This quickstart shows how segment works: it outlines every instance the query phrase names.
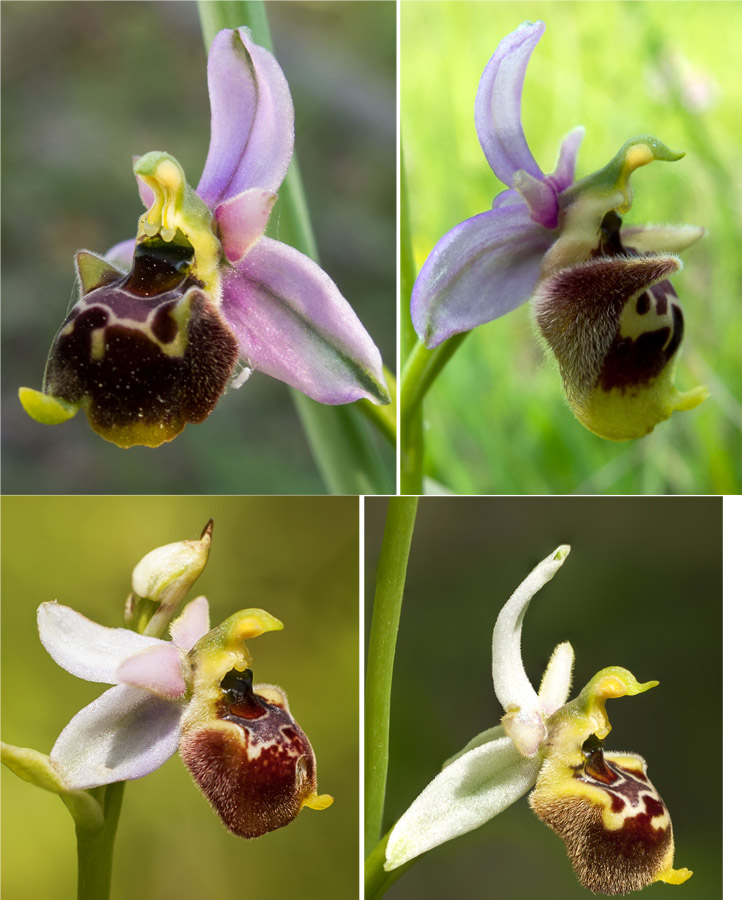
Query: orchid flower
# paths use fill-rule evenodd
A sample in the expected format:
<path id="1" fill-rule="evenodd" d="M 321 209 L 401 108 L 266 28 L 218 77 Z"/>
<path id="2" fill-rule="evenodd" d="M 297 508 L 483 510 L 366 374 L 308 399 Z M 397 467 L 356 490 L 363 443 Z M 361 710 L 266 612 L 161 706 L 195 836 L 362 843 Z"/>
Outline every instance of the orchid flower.
<path id="1" fill-rule="evenodd" d="M 118 244 L 103 257 L 82 250 L 75 255 L 79 295 L 52 344 L 42 392 L 22 387 L 19 396 L 29 416 L 45 424 L 59 424 L 84 409 L 94 430 L 119 446 L 145 445 L 154 447 L 173 439 L 189 423 L 202 422 L 216 406 L 240 358 L 246 366 L 232 382 L 237 388 L 254 369 L 272 375 L 324 404 L 346 404 L 365 397 L 378 405 L 389 402 L 379 351 L 330 277 L 311 259 L 289 246 L 263 235 L 293 154 L 294 110 L 286 78 L 272 53 L 254 43 L 247 28 L 219 31 L 212 44 L 207 67 L 212 117 L 211 140 L 205 167 L 196 191 L 191 188 L 178 161 L 166 152 L 154 151 L 134 159 L 134 171 L 146 211 L 139 219 L 136 239 Z"/>
<path id="2" fill-rule="evenodd" d="M 623 228 L 620 216 L 632 207 L 631 172 L 655 160 L 675 161 L 682 158 L 650 135 L 628 140 L 609 164 L 599 171 L 575 182 L 576 157 L 585 129 L 576 127 L 563 141 L 554 173 L 545 175 L 531 153 L 522 128 L 520 110 L 525 71 L 532 52 L 545 30 L 544 22 L 525 23 L 502 40 L 483 72 L 475 102 L 475 122 L 482 150 L 496 177 L 509 188 L 496 196 L 491 209 L 458 224 L 437 243 L 420 272 L 412 292 L 411 315 L 416 332 L 427 347 L 434 348 L 452 336 L 498 318 L 532 298 L 537 325 L 558 361 L 568 402 L 579 421 L 597 435 L 616 441 L 642 437 L 677 410 L 693 409 L 708 395 L 703 386 L 682 394 L 673 385 L 678 350 L 683 334 L 683 313 L 668 277 L 682 268 L 676 253 L 702 237 L 702 227 L 647 226 Z"/>
<path id="3" fill-rule="evenodd" d="M 133 592 L 126 606 L 126 620 L 144 627 L 144 634 L 127 628 L 109 628 L 93 622 L 71 608 L 55 602 L 42 603 L 37 613 L 40 642 L 62 668 L 81 679 L 115 685 L 74 716 L 58 737 L 45 764 L 36 753 L 34 780 L 40 784 L 39 771 L 55 791 L 66 795 L 117 782 L 141 778 L 165 763 L 177 750 L 197 784 L 231 832 L 250 839 L 291 823 L 304 806 L 321 810 L 332 804 L 332 796 L 316 794 L 316 759 L 311 744 L 290 713 L 286 693 L 274 685 L 253 685 L 252 658 L 244 642 L 267 632 L 283 629 L 282 623 L 263 609 L 242 609 L 209 631 L 209 604 L 204 596 L 193 599 L 169 625 L 170 641 L 151 635 L 164 625 L 158 614 L 165 606 L 171 614 L 206 564 L 211 535 L 210 522 L 199 541 L 186 541 L 161 547 L 147 555 L 133 571 Z M 13 758 L 28 766 L 28 750 Z"/>
<path id="4" fill-rule="evenodd" d="M 506 712 L 500 724 L 480 734 L 444 764 L 443 770 L 421 793 L 392 829 L 387 843 L 385 869 L 392 870 L 432 848 L 476 828 L 493 818 L 535 786 L 529 801 L 534 812 L 562 838 L 580 883 L 596 893 L 623 894 L 657 881 L 680 885 L 693 874 L 687 869 L 673 870 L 674 844 L 669 814 L 659 794 L 647 778 L 645 761 L 636 754 L 603 751 L 603 741 L 612 729 L 604 707 L 606 699 L 639 694 L 659 684 L 655 681 L 640 684 L 628 670 L 614 666 L 601 670 L 574 700 L 568 702 L 574 656 L 570 643 L 558 644 L 545 670 L 538 693 L 531 684 L 523 666 L 520 649 L 523 620 L 532 596 L 556 574 L 571 549 L 564 544 L 543 560 L 517 589 L 500 612 L 494 628 L 492 669 L 495 694 Z"/>

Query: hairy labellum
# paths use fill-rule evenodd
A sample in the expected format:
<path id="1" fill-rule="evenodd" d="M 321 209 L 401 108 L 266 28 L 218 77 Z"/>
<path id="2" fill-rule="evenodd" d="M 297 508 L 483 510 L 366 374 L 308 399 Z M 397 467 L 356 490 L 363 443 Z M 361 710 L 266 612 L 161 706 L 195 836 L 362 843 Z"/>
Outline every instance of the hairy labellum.
<path id="1" fill-rule="evenodd" d="M 599 247 L 591 260 L 567 267 L 546 278 L 535 296 L 537 324 L 558 361 L 568 400 L 577 418 L 594 433 L 612 440 L 626 440 L 644 436 L 676 410 L 693 408 L 707 395 L 703 389 L 682 394 L 675 389 L 673 379 L 676 356 L 684 333 L 683 316 L 679 301 L 668 277 L 682 267 L 677 256 L 641 254 L 622 246 L 620 238 L 620 218 L 612 212 L 605 217 Z"/>
<path id="2" fill-rule="evenodd" d="M 635 754 L 605 753 L 598 747 L 585 752 L 582 764 L 567 766 L 558 758 L 547 759 L 529 801 L 534 812 L 562 838 L 576 874 L 582 885 L 595 893 L 617 895 L 640 889 L 655 881 L 664 880 L 680 883 L 686 870 L 673 871 L 674 843 L 669 814 L 660 796 L 647 777 L 645 759 Z"/>
<path id="3" fill-rule="evenodd" d="M 211 298 L 188 273 L 194 253 L 188 243 L 166 243 L 158 239 L 138 244 L 131 273 L 124 275 L 98 257 L 84 251 L 76 255 L 82 294 L 63 324 L 53 343 L 45 376 L 44 393 L 73 404 L 82 404 L 95 431 L 120 446 L 144 445 L 154 447 L 173 439 L 187 424 L 201 422 L 209 415 L 223 392 L 237 360 L 237 343 Z"/>
<path id="4" fill-rule="evenodd" d="M 267 685 L 252 685 L 252 673 L 249 668 L 241 672 L 234 668 L 221 681 L 221 695 L 211 720 L 185 721 L 180 748 L 182 758 L 198 785 L 229 830 L 242 837 L 253 838 L 289 824 L 305 805 L 315 809 L 325 809 L 333 801 L 330 796 L 316 794 L 316 762 L 311 744 L 290 713 L 286 696 L 280 688 Z"/>

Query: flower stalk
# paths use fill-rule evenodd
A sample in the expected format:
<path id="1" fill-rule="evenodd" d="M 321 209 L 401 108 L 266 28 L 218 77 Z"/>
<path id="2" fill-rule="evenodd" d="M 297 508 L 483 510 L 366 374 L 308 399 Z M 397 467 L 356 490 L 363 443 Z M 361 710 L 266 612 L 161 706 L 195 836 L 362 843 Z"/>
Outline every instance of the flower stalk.
<path id="1" fill-rule="evenodd" d="M 400 381 L 400 421 L 401 451 L 400 470 L 401 490 L 402 494 L 419 495 L 424 492 L 423 476 L 424 456 L 423 399 L 435 380 L 461 344 L 468 332 L 455 335 L 434 349 L 428 349 L 416 335 L 409 313 L 409 304 L 416 276 L 410 225 L 409 208 L 403 154 L 400 161 L 401 171 L 401 216 L 400 233 L 401 297 L 402 307 L 400 312 L 402 357 L 404 365 Z"/>
<path id="2" fill-rule="evenodd" d="M 95 829 L 86 829 L 76 824 L 78 870 L 78 885 L 77 900 L 104 900 L 110 896 L 113 855 L 118 824 L 123 801 L 125 782 L 119 782 L 96 789 L 103 812 L 104 819 L 102 827 Z"/>
<path id="3" fill-rule="evenodd" d="M 369 853 L 377 843 L 381 833 L 388 763 L 389 723 L 391 703 L 391 688 L 396 644 L 408 561 L 418 502 L 418 497 L 398 497 L 389 499 L 386 523 L 378 569 L 373 613 L 369 640 L 365 695 L 365 853 Z"/>

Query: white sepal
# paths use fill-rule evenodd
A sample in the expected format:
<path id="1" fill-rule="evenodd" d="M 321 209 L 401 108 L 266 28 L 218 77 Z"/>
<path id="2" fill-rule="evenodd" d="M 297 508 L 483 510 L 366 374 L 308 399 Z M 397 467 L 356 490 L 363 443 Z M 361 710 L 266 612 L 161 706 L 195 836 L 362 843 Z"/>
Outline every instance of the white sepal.
<path id="1" fill-rule="evenodd" d="M 501 725 L 497 725 L 486 730 L 476 736 L 466 744 L 464 748 L 454 755 L 444 761 L 442 768 L 445 768 L 469 751 L 474 749 L 482 745 L 506 736 L 505 728 Z"/>
<path id="2" fill-rule="evenodd" d="M 500 612 L 493 631 L 492 652 L 492 673 L 495 692 L 506 713 L 502 723 L 522 754 L 528 756 L 534 755 L 545 734 L 545 730 L 539 697 L 530 682 L 524 668 L 521 653 L 521 634 L 524 617 L 530 601 L 537 591 L 552 579 L 563 563 L 570 551 L 569 545 L 561 545 L 535 568 L 515 591 Z"/>
<path id="3" fill-rule="evenodd" d="M 402 816 L 391 832 L 386 850 L 385 870 L 390 871 L 430 849 L 482 825 L 517 800 L 534 785 L 542 759 L 524 759 L 506 736 L 493 741 L 481 745 L 460 756 L 443 770 L 423 791 Z"/>
<path id="4" fill-rule="evenodd" d="M 50 753 L 51 763 L 71 789 L 86 789 L 119 781 L 136 779 L 148 774 L 160 766 L 177 750 L 180 731 L 179 724 L 183 705 L 155 697 L 149 692 L 126 686 L 118 686 L 110 689 L 78 713 L 63 730 Z"/>
<path id="5" fill-rule="evenodd" d="M 162 643 L 159 639 L 141 635 L 125 628 L 111 628 L 95 623 L 69 607 L 53 602 L 45 602 L 39 606 L 37 617 L 40 639 L 44 647 L 58 665 L 77 677 L 89 681 L 111 684 L 118 684 L 117 669 L 129 657 Z"/>

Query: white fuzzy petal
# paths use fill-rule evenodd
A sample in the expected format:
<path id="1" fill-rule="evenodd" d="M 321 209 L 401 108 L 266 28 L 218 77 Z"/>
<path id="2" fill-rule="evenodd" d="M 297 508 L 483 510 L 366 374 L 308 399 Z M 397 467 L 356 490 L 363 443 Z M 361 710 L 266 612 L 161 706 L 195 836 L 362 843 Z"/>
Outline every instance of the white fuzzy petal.
<path id="1" fill-rule="evenodd" d="M 550 715 L 566 703 L 568 698 L 571 685 L 574 656 L 574 651 L 569 641 L 558 644 L 553 652 L 542 679 L 538 696 L 545 714 Z"/>
<path id="2" fill-rule="evenodd" d="M 188 652 L 192 649 L 196 642 L 209 631 L 209 604 L 205 596 L 199 596 L 185 605 L 182 614 L 170 624 L 170 632 L 173 643 L 183 651 Z"/>

